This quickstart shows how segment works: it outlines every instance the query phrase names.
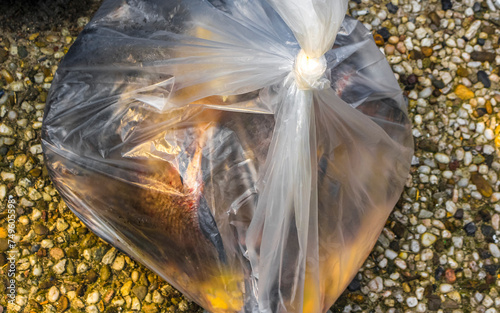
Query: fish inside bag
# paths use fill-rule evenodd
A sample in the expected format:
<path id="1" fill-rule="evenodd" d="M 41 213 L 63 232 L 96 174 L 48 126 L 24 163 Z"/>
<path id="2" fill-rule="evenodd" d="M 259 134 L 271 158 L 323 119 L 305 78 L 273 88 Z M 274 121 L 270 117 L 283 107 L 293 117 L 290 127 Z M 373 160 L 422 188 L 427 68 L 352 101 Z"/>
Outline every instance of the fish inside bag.
<path id="1" fill-rule="evenodd" d="M 346 15 L 347 0 L 106 0 L 61 62 L 48 97 L 42 132 L 42 143 L 50 176 L 68 206 L 97 235 L 151 269 L 209 312 L 326 312 L 348 285 L 371 250 L 403 188 L 409 170 L 413 145 L 406 103 L 388 63 L 363 25 Z"/>

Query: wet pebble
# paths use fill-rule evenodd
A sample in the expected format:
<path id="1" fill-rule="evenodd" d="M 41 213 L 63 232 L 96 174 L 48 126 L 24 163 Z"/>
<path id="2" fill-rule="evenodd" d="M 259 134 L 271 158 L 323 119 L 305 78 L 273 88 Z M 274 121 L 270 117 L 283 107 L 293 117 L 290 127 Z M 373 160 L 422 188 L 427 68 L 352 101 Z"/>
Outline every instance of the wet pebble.
<path id="1" fill-rule="evenodd" d="M 485 71 L 480 70 L 479 72 L 478 70 L 477 76 L 478 80 L 483 84 L 485 88 L 490 88 L 491 86 L 491 82 L 488 76 Z"/>

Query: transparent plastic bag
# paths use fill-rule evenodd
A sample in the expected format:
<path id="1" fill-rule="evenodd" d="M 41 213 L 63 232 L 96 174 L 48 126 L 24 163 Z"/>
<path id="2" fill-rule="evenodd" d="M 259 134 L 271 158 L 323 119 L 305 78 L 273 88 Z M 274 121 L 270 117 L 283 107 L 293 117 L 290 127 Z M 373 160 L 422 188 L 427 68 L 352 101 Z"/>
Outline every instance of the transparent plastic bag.
<path id="1" fill-rule="evenodd" d="M 367 257 L 402 190 L 409 169 L 413 143 L 404 99 L 390 68 L 368 32 L 358 21 L 344 16 L 347 1 L 301 0 L 107 0 L 76 40 L 59 67 L 49 95 L 43 124 L 42 141 L 49 174 L 69 207 L 97 235 L 144 264 L 210 312 L 325 312 L 334 303 Z"/>

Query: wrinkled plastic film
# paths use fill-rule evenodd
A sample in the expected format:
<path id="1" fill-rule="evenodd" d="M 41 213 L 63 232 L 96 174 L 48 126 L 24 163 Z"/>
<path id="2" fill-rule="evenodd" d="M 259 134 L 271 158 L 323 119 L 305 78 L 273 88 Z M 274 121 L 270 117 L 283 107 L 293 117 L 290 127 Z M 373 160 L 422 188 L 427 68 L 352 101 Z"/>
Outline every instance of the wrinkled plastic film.
<path id="1" fill-rule="evenodd" d="M 346 13 L 348 1 L 344 0 L 269 0 L 269 3 L 273 6 L 293 32 L 297 41 L 309 57 L 318 58 L 327 52 L 332 47 L 339 29 Z"/>
<path id="2" fill-rule="evenodd" d="M 218 1 L 188 0 L 171 1 L 107 0 L 64 58 L 54 79 L 45 114 L 42 141 L 50 175 L 67 204 L 89 228 L 116 247 L 143 263 L 210 312 L 325 312 L 346 287 L 370 251 L 402 189 L 412 153 L 412 140 L 405 102 L 390 68 L 366 29 L 353 19 L 346 18 L 340 28 L 321 21 L 329 16 L 341 25 L 346 2 L 307 1 L 302 3 L 270 1 Z M 318 66 L 320 75 L 306 67 L 297 72 L 297 57 L 302 52 Z M 296 22 L 292 5 L 300 5 L 308 17 Z M 327 32 L 324 42 L 308 43 L 303 40 Z"/>

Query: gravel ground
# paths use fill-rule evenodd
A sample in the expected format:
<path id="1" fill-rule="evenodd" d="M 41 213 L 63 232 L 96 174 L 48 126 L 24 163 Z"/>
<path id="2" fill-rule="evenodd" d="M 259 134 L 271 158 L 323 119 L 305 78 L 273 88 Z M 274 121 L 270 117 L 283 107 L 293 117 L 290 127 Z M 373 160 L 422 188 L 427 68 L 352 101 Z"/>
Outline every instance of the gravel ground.
<path id="1" fill-rule="evenodd" d="M 498 312 L 500 307 L 500 183 L 498 179 L 500 138 L 499 113 L 500 85 L 500 0 L 424 1 L 395 0 L 371 1 L 350 1 L 350 14 L 364 22 L 385 54 L 409 100 L 409 112 L 414 123 L 415 155 L 405 190 L 372 253 L 348 289 L 332 308 L 332 312 Z M 67 208 L 52 185 L 44 168 L 40 142 L 40 129 L 47 92 L 59 62 L 98 6 L 100 1 L 2 1 L 0 5 L 0 198 L 0 312 L 116 312 L 120 311 L 167 312 L 202 312 L 199 308 L 143 266 L 116 251 L 91 233 Z M 15 258 L 15 304 L 7 305 L 10 289 L 10 255 Z M 9 224 L 15 225 L 14 246 L 9 246 Z M 9 223 L 10 215 L 14 215 L 15 223 Z"/>

